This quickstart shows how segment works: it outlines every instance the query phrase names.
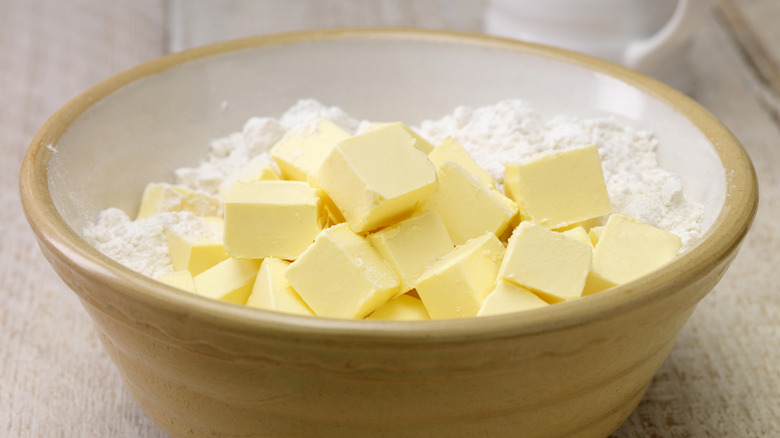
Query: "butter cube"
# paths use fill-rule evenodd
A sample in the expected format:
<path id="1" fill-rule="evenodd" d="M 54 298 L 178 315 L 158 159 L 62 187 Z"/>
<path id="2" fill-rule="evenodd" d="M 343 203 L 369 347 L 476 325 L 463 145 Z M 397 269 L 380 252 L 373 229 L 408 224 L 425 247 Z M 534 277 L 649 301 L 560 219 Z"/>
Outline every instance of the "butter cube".
<path id="1" fill-rule="evenodd" d="M 326 192 L 322 188 L 317 179 L 316 175 L 310 174 L 308 177 L 308 182 L 311 187 L 320 189 L 320 193 L 321 199 L 328 214 L 329 226 L 335 225 L 346 221 L 338 207 Z"/>
<path id="2" fill-rule="evenodd" d="M 185 236 L 166 228 L 164 232 L 174 270 L 180 271 L 184 270 L 190 272 L 193 276 L 198 274 L 220 262 L 228 258 L 228 255 L 223 244 L 219 241 L 209 238 L 199 238 L 193 239 L 189 236 Z"/>
<path id="3" fill-rule="evenodd" d="M 682 245 L 681 239 L 674 234 L 619 214 L 613 214 L 609 218 L 601 236 L 594 250 L 593 271 L 598 274 L 606 280 L 616 284 L 621 284 L 631 281 L 648 273 L 660 267 L 675 258 Z"/>
<path id="4" fill-rule="evenodd" d="M 439 214 L 432 211 L 425 211 L 367 236 L 370 242 L 395 271 L 399 278 L 401 285 L 399 293 L 405 293 L 415 287 L 416 279 L 426 271 L 437 259 L 454 250 L 454 245 Z"/>
<path id="5" fill-rule="evenodd" d="M 370 244 L 366 239 L 352 232 L 347 224 L 339 224 L 324 230 L 319 234 L 312 245 L 302 253 L 298 259 L 289 266 L 285 275 L 287 280 L 314 312 L 319 316 L 342 318 L 363 318 L 381 306 L 397 294 L 400 284 L 395 273 Z"/>
<path id="6" fill-rule="evenodd" d="M 499 280 L 494 290 L 488 296 L 485 300 L 477 316 L 484 316 L 515 312 L 549 306 L 549 304 L 527 289 L 505 280 Z"/>
<path id="7" fill-rule="evenodd" d="M 450 161 L 456 163 L 468 172 L 476 177 L 485 185 L 490 188 L 495 188 L 495 182 L 490 174 L 479 166 L 468 153 L 462 145 L 451 137 L 447 137 L 428 154 L 429 158 L 438 170 L 444 162 Z"/>
<path id="8" fill-rule="evenodd" d="M 154 183 L 146 185 L 136 220 L 141 220 L 163 212 L 189 211 L 198 216 L 213 216 L 219 214 L 220 203 L 218 199 L 209 195 L 197 192 L 181 187 L 165 183 Z"/>
<path id="9" fill-rule="evenodd" d="M 324 159 L 329 155 L 337 143 L 351 137 L 351 135 L 333 123 L 324 119 L 320 119 L 315 130 L 303 130 L 292 133 L 272 147 L 270 153 L 281 170 L 285 179 L 309 182 L 310 187 L 321 189 L 317 175 Z M 329 216 L 330 220 L 333 224 L 344 222 L 343 216 L 328 195 L 322 192 L 321 197 Z"/>
<path id="10" fill-rule="evenodd" d="M 225 231 L 224 242 L 228 253 L 235 258 L 255 259 L 274 257 L 291 260 L 296 258 L 311 244 L 318 233 L 324 228 L 327 218 L 326 212 L 320 199 L 320 191 L 311 187 L 307 183 L 292 181 L 263 181 L 252 183 L 237 182 L 227 196 L 225 203 Z"/>
<path id="11" fill-rule="evenodd" d="M 561 232 L 564 236 L 570 237 L 591 245 L 591 240 L 588 233 L 582 226 L 578 226 Z"/>
<path id="12" fill-rule="evenodd" d="M 282 178 L 272 164 L 265 160 L 265 157 L 257 157 L 261 159 L 256 159 L 239 172 L 237 179 L 229 179 L 219 185 L 219 195 L 222 200 L 226 199 L 227 195 L 232 189 L 233 185 L 238 181 L 247 183 L 271 180 L 281 180 Z"/>
<path id="13" fill-rule="evenodd" d="M 595 227 L 600 226 L 603 222 L 601 217 L 596 217 L 584 221 L 573 223 L 561 228 L 557 228 L 556 231 L 565 231 L 573 228 L 580 227 L 584 228 L 587 231 Z"/>
<path id="14" fill-rule="evenodd" d="M 264 161 L 257 161 L 250 167 L 244 170 L 239 176 L 239 181 L 248 183 L 260 181 L 275 180 L 281 180 L 281 177 L 271 163 Z"/>
<path id="15" fill-rule="evenodd" d="M 438 319 L 476 316 L 489 293 L 493 290 L 505 248 L 492 232 L 485 232 L 482 236 L 472 239 L 440 259 L 418 279 L 416 289 L 432 319 Z"/>
<path id="16" fill-rule="evenodd" d="M 430 318 L 421 300 L 407 294 L 402 294 L 392 299 L 365 318 L 368 319 L 405 321 L 420 320 L 429 320 Z"/>
<path id="17" fill-rule="evenodd" d="M 598 152 L 596 145 L 583 148 L 559 152 L 543 156 L 525 164 L 514 163 L 505 165 L 505 175 L 504 188 L 507 196 L 517 202 L 523 220 L 529 220 L 550 229 L 562 228 L 574 223 L 581 222 L 610 213 L 610 206 Z"/>
<path id="18" fill-rule="evenodd" d="M 351 135 L 330 121 L 321 118 L 315 130 L 306 129 L 289 134 L 271 148 L 270 153 L 280 169 L 284 178 L 288 180 L 307 181 L 308 175 L 317 173 L 325 158 L 329 155 L 336 144 L 351 137 Z"/>
<path id="19" fill-rule="evenodd" d="M 616 286 L 617 284 L 604 278 L 598 273 L 593 270 L 591 270 L 586 280 L 585 285 L 583 289 L 582 296 L 585 296 L 594 294 L 610 288 Z"/>
<path id="20" fill-rule="evenodd" d="M 422 208 L 424 210 L 431 210 L 439 213 L 452 239 L 456 244 L 460 245 L 473 238 L 479 237 L 487 231 L 491 232 L 498 236 L 502 235 L 516 216 L 518 211 L 515 203 L 496 191 L 491 189 L 455 162 L 446 161 L 437 170 L 439 182 L 439 188 Z"/>
<path id="21" fill-rule="evenodd" d="M 435 168 L 426 155 L 416 147 L 417 140 L 399 124 L 392 124 L 386 127 L 350 138 L 339 143 L 325 160 L 319 171 L 318 180 L 324 190 L 336 204 L 352 230 L 357 233 L 369 231 L 385 226 L 410 213 L 427 199 L 436 189 L 437 185 Z"/>
<path id="22" fill-rule="evenodd" d="M 605 227 L 603 226 L 597 226 L 590 229 L 588 234 L 591 243 L 594 249 L 598 242 L 598 241 L 603 233 Z"/>
<path id="23" fill-rule="evenodd" d="M 375 122 L 370 125 L 374 130 L 381 129 L 393 125 L 399 125 L 409 134 L 414 138 L 417 142 L 415 146 L 419 149 L 425 154 L 429 154 L 434 148 L 430 143 L 402 122 Z"/>
<path id="24" fill-rule="evenodd" d="M 592 250 L 589 244 L 550 230 L 528 221 L 524 221 L 517 228 L 509 240 L 506 255 L 501 266 L 499 277 L 534 291 L 548 301 L 556 302 L 581 296 L 592 262 Z"/>
<path id="25" fill-rule="evenodd" d="M 219 300 L 241 304 L 245 304 L 252 290 L 261 262 L 260 260 L 249 260 L 229 258 L 193 277 L 196 290 L 199 295 Z"/>
<path id="26" fill-rule="evenodd" d="M 262 261 L 252 291 L 247 300 L 246 305 L 263 309 L 302 315 L 314 315 L 314 313 L 286 280 L 285 275 L 289 262 L 280 259 L 268 257 Z"/>
<path id="27" fill-rule="evenodd" d="M 186 271 L 178 271 L 171 274 L 163 276 L 156 278 L 156 280 L 177 288 L 191 292 L 196 293 L 195 283 L 194 285 L 193 277 L 190 272 Z"/>

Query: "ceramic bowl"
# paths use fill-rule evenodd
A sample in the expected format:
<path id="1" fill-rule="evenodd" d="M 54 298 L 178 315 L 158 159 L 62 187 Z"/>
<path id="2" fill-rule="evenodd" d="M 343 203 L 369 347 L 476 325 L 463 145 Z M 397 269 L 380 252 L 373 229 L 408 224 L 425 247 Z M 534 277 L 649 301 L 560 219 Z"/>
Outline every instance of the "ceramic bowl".
<path id="1" fill-rule="evenodd" d="M 740 144 L 716 119 L 689 98 L 656 81 L 615 65 L 566 51 L 485 36 L 417 30 L 333 30 L 266 36 L 210 45 L 154 60 L 112 77 L 76 97 L 49 120 L 34 138 L 21 170 L 21 195 L 25 211 L 47 260 L 81 300 L 132 395 L 151 418 L 171 436 L 233 437 L 260 436 L 448 436 L 605 436 L 617 428 L 636 407 L 696 305 L 722 277 L 749 228 L 757 206 L 757 185 L 751 162 Z M 82 228 L 104 208 L 115 205 L 133 212 L 147 181 L 171 180 L 174 167 L 193 165 L 206 153 L 207 141 L 238 130 L 251 115 L 279 115 L 301 97 L 312 97 L 368 120 L 403 120 L 410 124 L 446 114 L 457 105 L 479 106 L 512 97 L 524 99 L 544 114 L 612 115 L 631 125 L 653 130 L 658 136 L 660 165 L 682 176 L 686 194 L 705 205 L 704 236 L 698 244 L 665 267 L 635 281 L 588 298 L 528 312 L 491 317 L 423 322 L 352 321 L 284 315 L 213 301 L 166 286 L 138 274 L 103 256 L 82 238 Z"/>

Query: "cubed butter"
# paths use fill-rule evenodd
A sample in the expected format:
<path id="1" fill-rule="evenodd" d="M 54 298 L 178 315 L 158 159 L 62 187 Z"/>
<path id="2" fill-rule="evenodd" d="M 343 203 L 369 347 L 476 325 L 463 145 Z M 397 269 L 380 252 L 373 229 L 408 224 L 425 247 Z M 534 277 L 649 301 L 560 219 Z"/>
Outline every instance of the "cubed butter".
<path id="1" fill-rule="evenodd" d="M 236 179 L 229 179 L 219 185 L 219 191 L 220 197 L 223 201 L 237 181 L 248 183 L 272 180 L 281 180 L 282 178 L 272 163 L 268 162 L 266 157 L 262 156 L 256 158 L 240 171 Z"/>
<path id="2" fill-rule="evenodd" d="M 550 302 L 557 302 L 580 297 L 587 277 L 592 265 L 592 250 L 589 244 L 557 232 L 552 231 L 529 221 L 524 221 L 517 228 L 509 240 L 506 253 L 500 270 L 499 277 L 531 290 Z"/>
<path id="3" fill-rule="evenodd" d="M 589 238 L 591 243 L 594 248 L 597 244 L 599 239 L 602 234 L 605 227 L 603 226 L 597 226 L 592 228 L 591 228 L 588 233 Z"/>
<path id="4" fill-rule="evenodd" d="M 417 142 L 415 146 L 419 149 L 426 154 L 429 154 L 434 148 L 430 143 L 402 122 L 375 122 L 371 124 L 371 125 L 374 130 L 381 129 L 388 126 L 396 124 L 404 128 L 410 135 L 414 137 Z"/>
<path id="5" fill-rule="evenodd" d="M 572 229 L 578 227 L 582 227 L 587 231 L 594 227 L 598 226 L 602 224 L 602 217 L 596 217 L 587 220 L 570 224 L 564 227 L 556 228 L 556 231 L 560 232 Z"/>
<path id="6" fill-rule="evenodd" d="M 439 213 L 452 239 L 456 244 L 460 245 L 489 231 L 500 237 L 516 216 L 518 211 L 515 203 L 496 191 L 491 189 L 457 163 L 446 161 L 437 170 L 439 187 L 423 206 L 422 210 L 431 210 Z"/>
<path id="7" fill-rule="evenodd" d="M 339 224 L 324 230 L 319 234 L 312 245 L 302 253 L 298 259 L 289 266 L 285 275 L 287 280 L 314 312 L 319 316 L 339 318 L 363 318 L 384 304 L 398 293 L 400 283 L 395 273 L 366 239 L 352 232 L 348 224 Z"/>
<path id="8" fill-rule="evenodd" d="M 248 183 L 260 181 L 276 180 L 280 180 L 282 179 L 272 164 L 264 160 L 259 160 L 252 163 L 251 166 L 241 172 L 238 179 L 239 181 Z"/>
<path id="9" fill-rule="evenodd" d="M 421 320 L 429 320 L 430 318 L 421 300 L 407 294 L 402 294 L 392 299 L 375 311 L 369 315 L 366 319 L 406 321 Z"/>
<path id="10" fill-rule="evenodd" d="M 177 288 L 191 292 L 196 293 L 195 283 L 194 285 L 193 277 L 190 272 L 186 271 L 178 271 L 171 274 L 163 276 L 156 278 L 156 280 Z"/>
<path id="11" fill-rule="evenodd" d="M 448 161 L 455 162 L 468 172 L 475 176 L 485 185 L 490 188 L 495 188 L 495 182 L 490 174 L 479 166 L 468 153 L 462 145 L 451 137 L 447 137 L 440 143 L 428 154 L 429 158 L 438 169 L 444 163 Z"/>
<path id="12" fill-rule="evenodd" d="M 241 304 L 245 304 L 252 290 L 261 262 L 260 260 L 254 260 L 229 258 L 193 277 L 197 294 L 214 299 Z"/>
<path id="13" fill-rule="evenodd" d="M 603 291 L 612 287 L 616 286 L 616 283 L 608 280 L 603 277 L 598 273 L 593 270 L 592 269 L 587 278 L 583 289 L 582 296 L 591 295 Z"/>
<path id="14" fill-rule="evenodd" d="M 621 284 L 631 281 L 648 273 L 660 267 L 675 258 L 682 245 L 681 239 L 674 234 L 619 214 L 613 214 L 609 218 L 601 236 L 594 250 L 593 270 L 604 279 L 615 284 Z"/>
<path id="15" fill-rule="evenodd" d="M 225 203 L 225 228 L 224 243 L 228 253 L 234 258 L 256 259 L 271 257 L 293 260 L 299 256 L 313 241 L 326 224 L 327 215 L 320 198 L 320 191 L 311 187 L 306 182 L 288 181 L 262 181 L 253 183 L 237 182 L 227 196 Z"/>
<path id="16" fill-rule="evenodd" d="M 174 270 L 180 271 L 184 270 L 188 271 L 194 276 L 202 272 L 229 257 L 222 242 L 207 237 L 194 239 L 166 228 L 164 232 Z"/>
<path id="17" fill-rule="evenodd" d="M 454 250 L 454 245 L 439 214 L 433 211 L 425 211 L 367 236 L 371 244 L 395 271 L 399 278 L 401 285 L 399 293 L 404 293 L 414 288 L 417 278 L 425 272 L 434 262 L 446 254 Z"/>
<path id="18" fill-rule="evenodd" d="M 247 300 L 247 306 L 293 314 L 306 315 L 314 315 L 314 313 L 287 281 L 285 275 L 289 262 L 280 259 L 268 257 L 262 261 L 252 291 Z"/>
<path id="19" fill-rule="evenodd" d="M 556 229 L 604 215 L 611 211 L 598 152 L 596 145 L 583 148 L 564 151 L 545 155 L 524 164 L 515 163 L 505 164 L 504 193 L 517 203 L 523 220 L 529 220 L 550 229 Z"/>
<path id="20" fill-rule="evenodd" d="M 564 235 L 581 241 L 590 245 L 591 245 L 591 241 L 589 235 L 582 226 L 578 226 L 561 232 Z"/>
<path id="21" fill-rule="evenodd" d="M 282 172 L 282 176 L 288 180 L 307 181 L 309 174 L 316 174 L 325 159 L 331 152 L 335 145 L 341 141 L 350 138 L 350 134 L 328 120 L 322 119 L 317 122 L 316 130 L 310 128 L 290 133 L 271 148 L 270 153 Z"/>
<path id="22" fill-rule="evenodd" d="M 549 304 L 527 289 L 505 280 L 499 280 L 494 290 L 486 298 L 477 316 L 484 316 L 523 311 L 541 307 L 549 306 Z"/>
<path id="23" fill-rule="evenodd" d="M 343 141 L 336 146 L 320 168 L 318 178 L 320 185 L 338 207 L 352 230 L 358 234 L 391 224 L 401 217 L 409 214 L 426 200 L 437 188 L 435 168 L 425 154 L 416 147 L 417 140 L 399 124 L 392 124 L 386 127 L 359 135 Z"/>
<path id="24" fill-rule="evenodd" d="M 272 148 L 270 152 L 286 179 L 304 181 L 314 188 L 321 189 L 318 179 L 318 172 L 324 160 L 331 152 L 337 143 L 352 136 L 334 123 L 324 119 L 320 119 L 315 130 L 304 130 L 290 134 Z M 327 194 L 323 190 L 321 197 L 328 214 L 331 224 L 337 224 L 345 221 L 343 215 Z"/>
<path id="25" fill-rule="evenodd" d="M 476 316 L 482 306 L 485 299 L 493 289 L 505 249 L 493 232 L 485 232 L 482 236 L 472 239 L 440 259 L 418 279 L 416 290 L 432 319 L 440 319 Z"/>
<path id="26" fill-rule="evenodd" d="M 338 224 L 346 221 L 338 207 L 326 192 L 322 188 L 316 176 L 311 173 L 308 177 L 308 182 L 311 187 L 320 189 L 321 199 L 328 214 L 329 226 Z"/>
<path id="27" fill-rule="evenodd" d="M 199 216 L 213 216 L 219 214 L 220 203 L 218 199 L 209 195 L 166 183 L 153 183 L 146 186 L 136 220 L 141 220 L 163 212 L 170 212 L 187 211 Z"/>

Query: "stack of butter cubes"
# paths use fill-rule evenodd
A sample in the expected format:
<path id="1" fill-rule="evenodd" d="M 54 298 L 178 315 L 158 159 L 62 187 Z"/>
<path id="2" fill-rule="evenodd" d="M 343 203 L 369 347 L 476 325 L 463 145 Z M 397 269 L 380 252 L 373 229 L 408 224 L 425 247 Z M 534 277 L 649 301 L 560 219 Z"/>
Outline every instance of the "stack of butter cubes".
<path id="1" fill-rule="evenodd" d="M 365 133 L 352 136 L 328 120 L 320 120 L 315 128 L 289 134 L 270 150 L 276 166 L 260 162 L 218 198 L 167 184 L 150 184 L 144 193 L 139 220 L 161 211 L 191 211 L 220 229 L 221 238 L 209 237 L 194 239 L 165 230 L 175 273 L 158 280 L 203 296 L 269 310 L 322 317 L 415 320 L 470 317 L 522 311 L 576 299 L 635 279 L 674 259 L 682 245 L 678 236 L 618 214 L 612 214 L 596 146 L 547 154 L 526 163 L 507 163 L 502 194 L 490 174 L 478 166 L 462 145 L 450 137 L 434 147 L 402 123 L 378 123 Z"/>

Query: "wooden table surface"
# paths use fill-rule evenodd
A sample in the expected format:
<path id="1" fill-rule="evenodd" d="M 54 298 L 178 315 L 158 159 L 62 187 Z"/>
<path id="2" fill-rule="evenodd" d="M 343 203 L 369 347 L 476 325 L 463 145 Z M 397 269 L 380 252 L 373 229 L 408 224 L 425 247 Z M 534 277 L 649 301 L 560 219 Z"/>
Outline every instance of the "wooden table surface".
<path id="1" fill-rule="evenodd" d="M 232 1 L 143 0 L 109 1 L 95 0 L 0 0 L 0 233 L 0 437 L 159 437 L 164 435 L 134 403 L 101 346 L 90 321 L 73 293 L 61 282 L 42 257 L 22 213 L 18 196 L 18 169 L 28 143 L 49 115 L 80 91 L 117 72 L 171 51 L 227 38 L 299 29 L 347 26 L 399 26 L 481 31 L 484 2 L 468 0 L 292 0 Z M 695 88 L 691 95 L 723 121 L 743 143 L 755 162 L 760 183 L 761 201 L 756 221 L 734 264 L 716 289 L 701 302 L 634 415 L 613 435 L 617 437 L 780 437 L 780 182 L 780 0 L 718 0 L 694 39 L 691 52 Z"/>

